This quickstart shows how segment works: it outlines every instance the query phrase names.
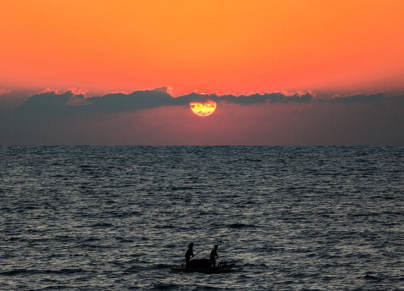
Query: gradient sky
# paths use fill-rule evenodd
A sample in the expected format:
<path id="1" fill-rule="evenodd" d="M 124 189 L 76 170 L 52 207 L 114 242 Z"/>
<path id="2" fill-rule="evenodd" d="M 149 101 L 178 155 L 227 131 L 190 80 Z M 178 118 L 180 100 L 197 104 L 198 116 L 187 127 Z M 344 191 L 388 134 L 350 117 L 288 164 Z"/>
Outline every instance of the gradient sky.
<path id="1" fill-rule="evenodd" d="M 22 124 L 36 124 L 36 120 L 31 113 L 32 122 L 18 120 L 18 106 L 30 96 L 47 88 L 63 93 L 73 87 L 79 93 L 87 92 L 85 97 L 100 96 L 108 92 L 128 92 L 172 86 L 172 95 L 179 98 L 195 91 L 237 96 L 269 92 L 297 92 L 310 93 L 314 98 L 321 99 L 339 96 L 351 97 L 361 93 L 367 96 L 381 92 L 386 97 L 382 100 L 372 100 L 372 115 L 377 116 L 382 132 L 389 132 L 382 125 L 398 128 L 403 126 L 396 100 L 404 91 L 404 0 L 337 0 L 229 1 L 193 0 L 105 1 L 101 0 L 71 1 L 0 0 L 0 107 L 1 119 L 0 144 L 72 144 L 121 144 L 369 144 L 403 144 L 404 140 L 399 131 L 380 139 L 372 136 L 370 127 L 362 126 L 363 140 L 353 133 L 350 140 L 343 133 L 350 126 L 337 127 L 348 120 L 355 126 L 359 121 L 346 115 L 353 106 L 350 102 L 316 102 L 289 104 L 269 101 L 261 105 L 220 101 L 217 110 L 213 115 L 202 120 L 190 115 L 200 128 L 201 133 L 193 139 L 187 125 L 175 123 L 179 116 L 190 114 L 190 109 L 182 105 L 162 105 L 126 112 L 104 113 L 116 121 L 131 117 L 129 126 L 116 130 L 117 124 L 99 112 L 97 118 L 84 111 L 68 121 L 64 136 L 57 137 L 51 132 L 43 139 L 23 137 L 30 132 Z M 286 126 L 292 122 L 287 112 L 301 112 L 312 109 L 312 114 L 298 120 L 302 137 Z M 74 135 L 73 122 L 79 128 L 97 129 L 97 138 L 89 139 L 88 134 Z M 165 124 L 176 124 L 172 127 L 158 132 L 156 121 L 166 115 Z M 216 138 L 207 135 L 213 120 L 221 126 Z M 49 121 L 37 125 L 36 130 L 54 121 L 55 126 L 61 121 L 48 112 Z M 325 109 L 335 114 L 333 121 L 320 119 Z M 245 129 L 246 136 L 233 131 L 235 126 Z M 386 103 L 395 105 L 394 112 L 386 112 Z M 333 122 L 322 125 L 336 130 L 318 129 L 320 122 Z M 361 112 L 371 109 L 360 100 Z M 137 139 L 130 134 L 135 127 Z M 242 123 L 229 117 L 238 116 Z M 331 138 L 337 132 L 341 139 Z M 115 136 L 111 136 L 108 130 L 115 132 Z"/>

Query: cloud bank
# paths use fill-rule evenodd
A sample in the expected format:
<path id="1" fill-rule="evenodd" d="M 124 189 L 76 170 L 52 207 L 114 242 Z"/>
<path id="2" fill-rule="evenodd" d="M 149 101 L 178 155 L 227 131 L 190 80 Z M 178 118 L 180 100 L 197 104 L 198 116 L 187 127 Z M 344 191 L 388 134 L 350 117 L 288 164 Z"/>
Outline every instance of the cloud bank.
<path id="1" fill-rule="evenodd" d="M 48 90 L 35 94 L 29 98 L 15 110 L 16 113 L 21 114 L 56 115 L 73 115 L 93 113 L 113 113 L 144 110 L 166 106 L 188 106 L 192 102 L 205 102 L 209 99 L 218 103 L 223 102 L 244 105 L 271 103 L 309 102 L 314 98 L 310 93 L 300 94 L 302 93 L 288 94 L 280 92 L 259 94 L 243 95 L 239 96 L 231 95 L 202 94 L 194 93 L 177 97 L 173 97 L 169 92 L 169 88 L 164 87 L 151 90 L 139 90 L 128 94 L 124 93 L 109 93 L 102 96 L 95 96 L 86 98 L 84 94 L 77 93 L 72 90 L 61 93 L 54 91 Z"/>
<path id="2" fill-rule="evenodd" d="M 85 91 L 70 90 L 60 93 L 56 91 L 46 90 L 28 97 L 25 101 L 13 107 L 5 105 L 4 98 L 15 93 L 4 90 L 0 104 L 0 144 L 134 144 L 168 145 L 173 144 L 215 144 L 278 145 L 404 145 L 404 95 L 390 96 L 382 93 L 372 94 L 358 94 L 328 98 L 317 96 L 311 92 L 303 92 L 293 93 L 277 92 L 236 96 L 232 94 L 222 95 L 193 93 L 177 97 L 171 96 L 168 86 L 151 90 L 141 90 L 130 93 L 110 93 L 100 96 L 85 97 Z M 188 104 L 192 102 L 205 102 L 211 100 L 218 103 L 218 110 L 211 117 L 201 118 L 192 114 Z"/>

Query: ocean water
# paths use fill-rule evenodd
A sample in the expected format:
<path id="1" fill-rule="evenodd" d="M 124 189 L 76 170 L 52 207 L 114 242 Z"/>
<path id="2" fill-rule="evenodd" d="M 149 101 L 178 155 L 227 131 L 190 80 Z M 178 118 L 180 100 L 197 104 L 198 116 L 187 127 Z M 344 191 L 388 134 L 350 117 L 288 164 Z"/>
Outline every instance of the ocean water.
<path id="1" fill-rule="evenodd" d="M 0 147 L 0 290 L 300 290 L 404 290 L 404 147 L 100 147 L 85 146 L 69 147 L 11 147 Z M 238 265 L 234 271 L 222 274 L 172 274 L 169 268 L 179 266 L 184 260 L 184 254 L 190 241 L 194 243 L 194 253 L 202 251 L 196 258 L 206 258 L 214 244 L 219 244 L 219 258 Z"/>

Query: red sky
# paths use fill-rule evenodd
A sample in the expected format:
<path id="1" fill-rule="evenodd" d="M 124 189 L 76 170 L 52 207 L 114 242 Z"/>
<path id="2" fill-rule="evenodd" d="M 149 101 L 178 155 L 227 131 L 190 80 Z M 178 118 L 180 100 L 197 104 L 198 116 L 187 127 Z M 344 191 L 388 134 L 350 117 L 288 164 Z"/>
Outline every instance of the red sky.
<path id="1" fill-rule="evenodd" d="M 402 91 L 404 87 L 404 0 L 315 0 L 249 1 L 227 0 L 118 1 L 88 0 L 46 1 L 24 0 L 14 1 L 0 0 L 0 88 L 6 89 L 21 88 L 50 88 L 64 90 L 73 87 L 99 93 L 111 91 L 128 91 L 165 86 L 172 86 L 176 95 L 185 94 L 193 91 L 246 93 L 261 91 L 286 90 L 290 91 L 307 90 L 338 93 L 349 92 Z"/>

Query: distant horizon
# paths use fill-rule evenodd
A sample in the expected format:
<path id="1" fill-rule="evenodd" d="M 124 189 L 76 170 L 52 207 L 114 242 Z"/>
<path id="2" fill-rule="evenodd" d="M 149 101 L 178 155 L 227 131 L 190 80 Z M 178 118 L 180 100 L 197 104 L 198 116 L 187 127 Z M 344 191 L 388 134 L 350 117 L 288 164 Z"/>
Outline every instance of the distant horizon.
<path id="1" fill-rule="evenodd" d="M 293 148 L 328 147 L 344 147 L 348 148 L 357 147 L 364 147 L 364 148 L 368 147 L 381 148 L 386 147 L 399 148 L 404 147 L 404 145 L 118 145 L 120 144 L 112 145 L 101 145 L 103 144 L 95 145 L 84 144 L 70 145 L 34 145 L 36 144 L 28 145 L 15 145 L 11 144 L 9 145 L 0 145 L 0 147 L 112 147 L 154 147 L 158 148 L 169 147 L 261 147 L 274 148 L 278 147 Z"/>
<path id="2" fill-rule="evenodd" d="M 404 134 L 402 130 L 404 123 L 404 94 L 360 94 L 324 96 L 310 92 L 277 92 L 246 95 L 220 95 L 194 92 L 186 95 L 173 97 L 172 88 L 164 87 L 151 90 L 140 90 L 129 93 L 110 93 L 99 96 L 86 97 L 86 90 L 73 89 L 62 92 L 48 89 L 37 93 L 4 92 L 0 97 L 0 136 L 2 145 L 179 145 L 193 145 L 298 146 L 313 146 L 404 145 Z M 217 109 L 211 116 L 199 117 L 193 114 L 190 108 L 190 102 L 206 102 L 208 99 L 217 103 Z M 7 105 L 5 101 L 10 94 L 13 100 L 22 100 L 19 104 Z"/>

